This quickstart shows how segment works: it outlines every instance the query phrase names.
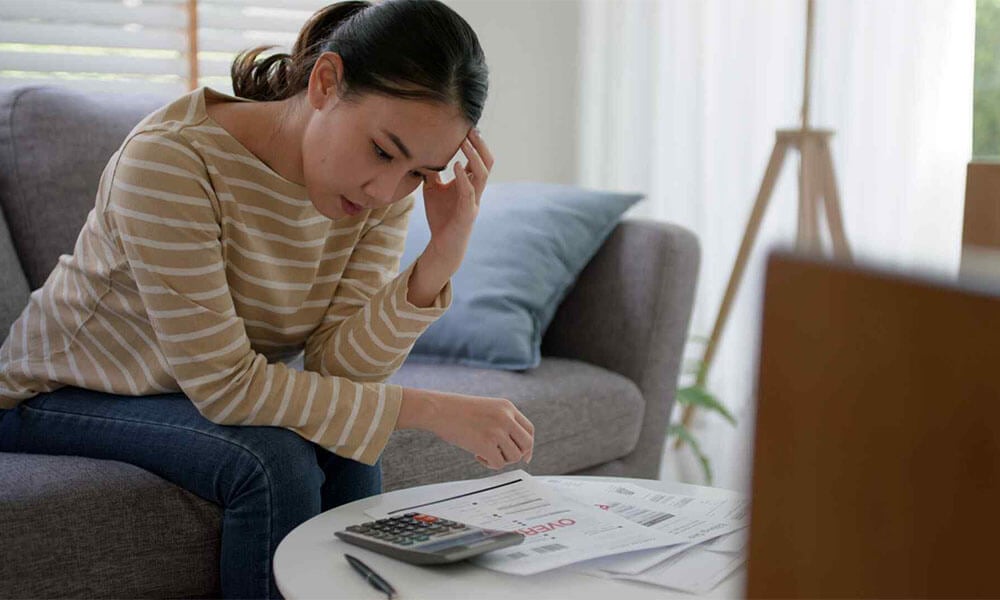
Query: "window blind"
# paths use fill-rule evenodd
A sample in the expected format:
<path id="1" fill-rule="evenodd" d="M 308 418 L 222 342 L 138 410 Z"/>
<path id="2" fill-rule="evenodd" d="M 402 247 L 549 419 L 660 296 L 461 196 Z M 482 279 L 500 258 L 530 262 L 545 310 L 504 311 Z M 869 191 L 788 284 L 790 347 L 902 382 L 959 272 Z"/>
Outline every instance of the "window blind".
<path id="1" fill-rule="evenodd" d="M 289 52 L 302 26 L 315 11 L 331 3 L 315 0 L 295 0 L 267 3 L 256 0 L 198 0 L 199 64 L 199 85 L 207 85 L 227 94 L 231 93 L 230 67 L 234 58 L 239 51 L 260 45 L 278 45 L 273 49 L 264 53 L 264 57 L 275 52 Z"/>
<path id="2" fill-rule="evenodd" d="M 0 5 L 0 87 L 7 88 L 35 84 L 64 86 L 77 89 L 114 92 L 138 91 L 168 95 L 181 94 L 196 86 L 207 85 L 225 93 L 232 93 L 229 70 L 236 52 L 259 45 L 276 45 L 270 52 L 288 51 L 308 17 L 329 2 L 313 0 L 286 0 L 267 3 L 261 0 L 1 0 Z M 197 53 L 197 74 L 193 73 L 189 59 L 192 46 L 191 33 L 193 23 Z M 196 19 L 190 19 L 193 7 Z"/>

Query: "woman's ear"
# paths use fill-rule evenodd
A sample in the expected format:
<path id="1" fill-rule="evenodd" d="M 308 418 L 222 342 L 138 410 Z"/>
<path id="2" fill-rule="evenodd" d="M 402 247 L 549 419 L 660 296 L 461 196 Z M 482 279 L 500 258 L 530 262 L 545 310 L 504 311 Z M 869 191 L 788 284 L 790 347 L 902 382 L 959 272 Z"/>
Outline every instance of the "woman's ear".
<path id="1" fill-rule="evenodd" d="M 343 76 L 344 65 L 340 55 L 334 52 L 324 52 L 317 59 L 310 74 L 308 89 L 309 103 L 317 110 L 323 110 L 331 102 L 335 105 L 339 98 L 339 93 Z"/>

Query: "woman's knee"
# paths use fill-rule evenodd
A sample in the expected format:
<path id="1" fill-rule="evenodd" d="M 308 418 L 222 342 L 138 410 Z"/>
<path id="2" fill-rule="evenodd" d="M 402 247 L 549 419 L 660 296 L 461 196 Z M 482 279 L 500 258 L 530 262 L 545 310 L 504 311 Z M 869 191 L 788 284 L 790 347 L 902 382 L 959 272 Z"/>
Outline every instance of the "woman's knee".
<path id="1" fill-rule="evenodd" d="M 232 486 L 232 493 L 237 494 L 247 491 L 247 487 L 268 486 L 270 495 L 278 500 L 285 497 L 309 504 L 310 510 L 315 503 L 317 513 L 319 505 L 319 491 L 326 477 L 316 459 L 315 445 L 291 430 L 277 427 L 242 426 L 238 437 L 242 455 L 239 462 L 244 464 L 244 481 Z"/>
<path id="2" fill-rule="evenodd" d="M 382 493 L 382 481 L 381 456 L 374 465 L 367 465 L 338 455 L 318 447 L 317 451 L 319 462 L 325 474 L 325 479 L 322 489 L 322 509 L 325 511 L 343 504 Z"/>

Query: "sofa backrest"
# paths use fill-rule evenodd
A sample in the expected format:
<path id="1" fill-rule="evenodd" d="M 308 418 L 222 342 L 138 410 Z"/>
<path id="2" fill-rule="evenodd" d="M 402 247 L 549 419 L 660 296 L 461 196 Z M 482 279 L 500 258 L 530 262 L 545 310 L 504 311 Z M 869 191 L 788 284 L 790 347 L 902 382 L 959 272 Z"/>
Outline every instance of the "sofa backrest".
<path id="1" fill-rule="evenodd" d="M 121 94 L 77 91 L 58 86 L 27 86 L 0 91 L 0 260 L 4 280 L 0 288 L 0 339 L 5 338 L 10 326 L 26 305 L 29 291 L 41 287 L 62 254 L 71 254 L 89 211 L 93 208 L 101 172 L 130 130 L 144 117 L 173 99 L 159 94 Z"/>

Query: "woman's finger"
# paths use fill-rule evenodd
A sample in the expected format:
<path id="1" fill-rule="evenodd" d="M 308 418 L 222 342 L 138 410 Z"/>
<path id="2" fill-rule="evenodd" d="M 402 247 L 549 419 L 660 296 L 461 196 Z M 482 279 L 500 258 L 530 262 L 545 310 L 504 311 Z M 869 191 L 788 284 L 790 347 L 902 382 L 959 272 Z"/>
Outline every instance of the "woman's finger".
<path id="1" fill-rule="evenodd" d="M 481 157 L 487 170 L 491 172 L 494 162 L 494 158 L 485 141 L 477 128 L 473 128 L 469 134 L 469 138 L 472 142 L 476 150 Z"/>
<path id="2" fill-rule="evenodd" d="M 490 468 L 495 469 L 500 469 L 506 464 L 506 460 L 501 451 L 499 446 L 496 446 L 487 458 Z"/>
<path id="3" fill-rule="evenodd" d="M 530 420 L 527 419 L 520 411 L 516 411 L 514 415 L 515 420 L 533 437 L 534 435 L 534 427 Z"/>
<path id="4" fill-rule="evenodd" d="M 517 446 L 521 454 L 521 457 L 526 460 L 531 454 L 533 445 L 533 438 L 521 427 L 517 425 L 511 433 L 511 438 Z"/>
<path id="5" fill-rule="evenodd" d="M 424 183 L 424 187 L 440 187 L 442 184 L 439 173 L 437 172 L 433 172 L 429 175 L 428 175 Z"/>
<path id="6" fill-rule="evenodd" d="M 515 420 L 530 438 L 530 446 L 526 451 L 524 458 L 525 462 L 530 464 L 533 455 L 534 433 L 534 427 L 530 420 L 518 411 L 514 414 Z"/>
<path id="7" fill-rule="evenodd" d="M 479 207 L 479 196 L 474 186 L 470 180 L 464 166 L 463 167 L 457 160 L 454 166 L 455 180 L 459 182 L 459 193 L 462 194 L 471 195 L 475 206 Z"/>
<path id="8" fill-rule="evenodd" d="M 471 140 L 467 137 L 462 143 L 462 149 L 468 160 L 467 164 L 472 173 L 473 182 L 477 191 L 477 195 L 481 193 L 484 188 L 489 175 L 489 171 L 479 153 L 472 144 Z"/>
<path id="9" fill-rule="evenodd" d="M 476 455 L 477 460 L 486 466 L 492 469 L 497 469 L 501 468 L 506 464 L 504 456 L 499 445 L 494 445 L 491 450 Z"/>
<path id="10" fill-rule="evenodd" d="M 500 441 L 499 446 L 503 460 L 503 465 L 511 464 L 520 461 L 523 454 L 514 442 L 512 438 L 509 435 Z"/>

